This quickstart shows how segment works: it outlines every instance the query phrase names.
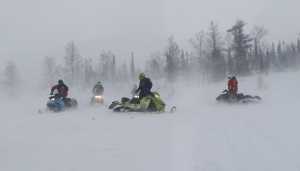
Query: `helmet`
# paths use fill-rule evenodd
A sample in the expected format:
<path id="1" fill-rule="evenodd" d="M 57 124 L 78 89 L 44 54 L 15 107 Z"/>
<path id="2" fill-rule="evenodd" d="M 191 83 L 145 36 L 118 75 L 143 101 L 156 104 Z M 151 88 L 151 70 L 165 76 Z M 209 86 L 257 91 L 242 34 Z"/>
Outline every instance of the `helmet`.
<path id="1" fill-rule="evenodd" d="M 228 75 L 227 77 L 229 80 L 234 79 L 236 79 L 235 75 Z"/>
<path id="2" fill-rule="evenodd" d="M 139 80 L 141 80 L 145 78 L 145 74 L 144 73 L 140 73 L 139 76 Z"/>
<path id="3" fill-rule="evenodd" d="M 64 84 L 63 80 L 59 79 L 61 80 L 58 80 L 58 84 Z"/>
<path id="4" fill-rule="evenodd" d="M 102 84 L 101 81 L 98 81 L 97 84 L 100 84 L 98 85 Z"/>

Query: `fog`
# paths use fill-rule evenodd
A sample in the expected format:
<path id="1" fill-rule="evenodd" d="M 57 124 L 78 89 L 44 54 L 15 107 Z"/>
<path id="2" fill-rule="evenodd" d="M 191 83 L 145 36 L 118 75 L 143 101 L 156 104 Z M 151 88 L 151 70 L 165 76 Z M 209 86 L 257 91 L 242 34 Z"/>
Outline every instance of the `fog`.
<path id="1" fill-rule="evenodd" d="M 28 0 L 24 1 L 10 0 L 0 0 L 0 170 L 11 171 L 97 170 L 164 171 L 236 171 L 246 170 L 265 171 L 299 170 L 300 138 L 296 135 L 299 128 L 299 103 L 300 45 L 299 0 L 228 0 L 224 1 L 212 0 L 126 0 L 87 0 L 83 1 L 65 0 Z M 153 81 L 152 91 L 158 92 L 166 105 L 166 111 L 162 113 L 117 113 L 107 109 L 112 101 L 131 96 L 133 85 L 138 83 L 138 75 L 143 72 Z M 69 87 L 69 96 L 78 100 L 78 109 L 59 112 L 51 112 L 46 109 L 51 86 L 57 83 L 57 79 L 62 79 Z M 216 98 L 227 86 L 228 76 L 236 76 L 239 83 L 238 92 L 262 97 L 261 102 L 250 104 L 224 104 L 216 102 Z M 92 88 L 97 81 L 102 81 L 104 88 L 104 104 L 99 106 L 91 106 Z M 178 109 L 173 113 L 169 112 L 173 105 Z"/>
<path id="2" fill-rule="evenodd" d="M 102 49 L 106 49 L 114 51 L 119 56 L 128 56 L 132 50 L 136 53 L 139 58 L 146 58 L 152 52 L 161 50 L 168 36 L 174 35 L 182 45 L 197 32 L 208 27 L 210 21 L 215 21 L 223 28 L 227 29 L 234 24 L 236 19 L 242 19 L 251 25 L 264 25 L 270 32 L 270 36 L 272 40 L 292 40 L 299 33 L 300 25 L 297 21 L 299 1 L 295 0 L 233 0 L 221 1 L 189 0 L 185 1 L 173 0 L 154 0 L 150 1 L 142 0 L 130 0 L 126 1 L 118 0 L 112 0 L 108 1 L 100 0 L 75 1 L 69 0 L 53 0 L 49 1 L 29 0 L 25 1 L 9 0 L 11 1 L 1 0 L 0 5 L 0 16 L 1 24 L 0 33 L 1 37 L 0 44 L 0 59 L 14 58 L 20 60 L 35 59 L 46 56 L 62 56 L 64 50 L 64 46 L 67 42 L 72 40 L 76 42 L 80 48 L 82 54 L 86 56 L 97 56 Z"/>
<path id="3" fill-rule="evenodd" d="M 168 87 L 159 90 L 168 107 L 176 104 L 177 110 L 174 114 L 166 113 L 162 114 L 124 113 L 114 113 L 108 110 L 106 106 L 92 107 L 88 105 L 89 98 L 88 93 L 72 90 L 72 96 L 79 100 L 80 106 L 76 111 L 68 111 L 60 113 L 52 113 L 38 114 L 37 109 L 45 106 L 45 98 L 33 94 L 23 97 L 14 98 L 14 100 L 0 99 L 1 108 L 0 121 L 0 137 L 1 141 L 0 152 L 1 163 L 0 169 L 8 171 L 25 170 L 36 171 L 43 170 L 47 171 L 58 170 L 115 170 L 150 171 L 154 170 L 169 171 L 213 171 L 217 170 L 224 171 L 255 170 L 261 171 L 270 170 L 278 171 L 285 170 L 298 170 L 299 166 L 298 160 L 300 150 L 298 145 L 300 140 L 297 134 L 299 129 L 298 98 L 299 72 L 289 72 L 271 75 L 266 80 L 266 89 L 259 89 L 256 77 L 239 78 L 241 92 L 252 94 L 257 94 L 263 97 L 263 101 L 259 104 L 239 105 L 228 105 L 215 103 L 215 98 L 223 87 L 223 83 L 199 86 L 189 85 L 184 82 L 175 85 L 176 90 L 171 96 L 167 96 Z M 106 104 L 121 95 L 128 95 L 125 88 L 116 90 L 107 85 L 105 93 Z M 158 83 L 154 83 L 154 88 L 158 88 Z"/>
<path id="4" fill-rule="evenodd" d="M 251 25 L 261 25 L 270 30 L 270 36 L 272 40 L 292 40 L 294 36 L 299 33 L 300 25 L 296 21 L 299 16 L 298 12 L 299 1 L 295 0 L 289 0 L 285 1 L 277 0 L 232 0 L 222 1 L 214 0 L 208 1 L 200 0 L 188 0 L 183 2 L 179 0 L 174 0 L 176 1 L 168 0 L 166 7 L 167 27 L 168 33 L 172 33 L 175 35 L 180 35 L 182 39 L 189 37 L 194 33 L 206 27 L 210 21 L 216 21 L 222 28 L 228 29 L 237 18 L 242 19 Z"/>

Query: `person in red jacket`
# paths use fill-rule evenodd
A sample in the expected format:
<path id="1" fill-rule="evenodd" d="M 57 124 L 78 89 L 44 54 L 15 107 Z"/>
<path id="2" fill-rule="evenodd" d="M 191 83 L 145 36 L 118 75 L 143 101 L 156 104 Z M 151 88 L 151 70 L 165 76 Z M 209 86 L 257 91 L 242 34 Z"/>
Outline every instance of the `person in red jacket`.
<path id="1" fill-rule="evenodd" d="M 230 95 L 237 95 L 238 89 L 238 82 L 235 76 L 231 77 L 229 77 L 228 84 L 228 90 Z"/>
<path id="2" fill-rule="evenodd" d="M 68 88 L 69 90 L 68 86 L 65 85 L 63 81 L 64 80 L 58 80 L 58 84 L 52 87 L 51 90 L 50 95 L 53 95 L 53 93 L 56 89 L 58 93 L 56 95 L 60 96 L 61 97 L 66 98 L 68 95 Z"/>

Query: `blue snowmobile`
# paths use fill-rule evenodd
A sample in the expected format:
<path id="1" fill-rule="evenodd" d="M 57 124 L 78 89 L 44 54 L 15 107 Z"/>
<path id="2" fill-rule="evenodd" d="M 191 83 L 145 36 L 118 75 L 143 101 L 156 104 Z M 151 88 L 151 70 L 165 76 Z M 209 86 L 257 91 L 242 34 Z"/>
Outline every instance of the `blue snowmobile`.
<path id="1" fill-rule="evenodd" d="M 73 109 L 77 107 L 78 105 L 77 100 L 72 98 L 66 98 L 62 97 L 57 94 L 50 96 L 48 101 L 47 104 L 47 108 L 49 111 L 56 112 L 60 112 L 69 109 Z"/>

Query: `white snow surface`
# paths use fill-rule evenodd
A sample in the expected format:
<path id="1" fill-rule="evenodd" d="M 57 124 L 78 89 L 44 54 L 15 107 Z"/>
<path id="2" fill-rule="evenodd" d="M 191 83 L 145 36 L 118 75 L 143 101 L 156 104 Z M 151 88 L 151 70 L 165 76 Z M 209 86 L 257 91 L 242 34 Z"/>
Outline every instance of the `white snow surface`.
<path id="1" fill-rule="evenodd" d="M 228 105 L 216 103 L 215 98 L 225 87 L 225 83 L 202 85 L 176 84 L 173 91 L 160 89 L 162 97 L 169 106 L 176 105 L 177 109 L 176 113 L 155 114 L 127 113 L 114 113 L 108 110 L 106 106 L 100 107 L 89 107 L 88 102 L 90 97 L 79 91 L 72 95 L 79 100 L 79 108 L 75 111 L 68 111 L 61 113 L 52 113 L 38 114 L 37 110 L 44 107 L 47 99 L 47 92 L 36 94 L 15 96 L 14 101 L 10 98 L 2 98 L 0 102 L 1 111 L 0 118 L 0 171 L 7 171 L 284 171 L 300 171 L 300 138 L 298 134 L 300 129 L 300 114 L 299 110 L 300 84 L 299 72 L 273 73 L 264 79 L 265 83 L 262 90 L 257 88 L 257 76 L 239 79 L 240 92 L 253 95 L 260 95 L 263 99 L 262 103 L 247 105 Z M 105 97 L 107 105 L 112 101 L 127 94 L 106 87 Z"/>

